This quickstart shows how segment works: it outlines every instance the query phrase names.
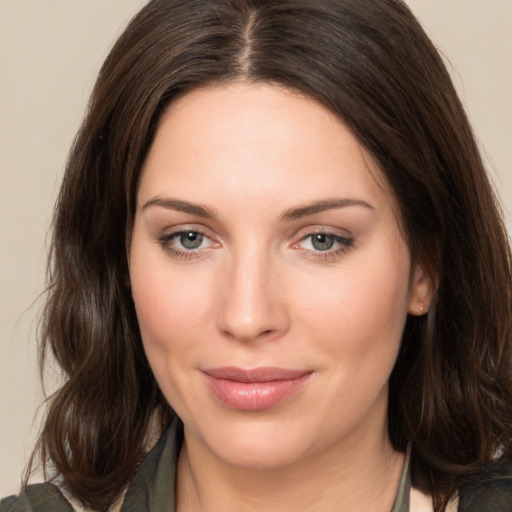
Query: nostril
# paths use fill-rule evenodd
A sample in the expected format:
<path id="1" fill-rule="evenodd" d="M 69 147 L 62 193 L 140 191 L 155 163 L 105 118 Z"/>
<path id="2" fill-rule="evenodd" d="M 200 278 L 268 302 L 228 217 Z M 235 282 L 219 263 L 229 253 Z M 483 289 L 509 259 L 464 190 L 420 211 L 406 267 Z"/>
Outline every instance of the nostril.
<path id="1" fill-rule="evenodd" d="M 274 329 L 269 329 L 258 332 L 257 333 L 253 331 L 248 332 L 240 331 L 236 331 L 233 329 L 226 329 L 222 331 L 224 335 L 233 338 L 243 341 L 252 341 L 258 339 L 267 338 L 273 335 L 275 331 Z"/>

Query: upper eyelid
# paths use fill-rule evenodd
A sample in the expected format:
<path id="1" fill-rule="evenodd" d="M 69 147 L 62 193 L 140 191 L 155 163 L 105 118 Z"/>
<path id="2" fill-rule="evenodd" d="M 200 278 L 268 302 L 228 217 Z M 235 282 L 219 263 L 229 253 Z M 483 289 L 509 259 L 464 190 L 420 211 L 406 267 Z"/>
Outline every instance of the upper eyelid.
<path id="1" fill-rule="evenodd" d="M 310 233 L 303 236 L 299 238 L 300 239 L 292 244 L 293 245 L 302 242 L 314 235 L 321 234 L 332 237 L 340 243 L 340 239 L 348 243 L 353 243 L 353 239 L 349 237 L 333 233 L 325 232 L 310 232 Z"/>
<path id="2" fill-rule="evenodd" d="M 347 229 L 330 226 L 317 225 L 313 226 L 304 227 L 298 230 L 291 236 L 292 240 L 291 244 L 293 245 L 315 234 L 323 234 L 353 241 L 353 234 Z M 222 243 L 222 237 L 204 225 L 191 223 L 189 224 L 182 224 L 166 228 L 162 230 L 158 238 L 170 238 L 182 233 L 195 232 L 207 238 L 213 242 Z"/>
<path id="3" fill-rule="evenodd" d="M 206 237 L 211 239 L 220 237 L 214 235 L 211 229 L 209 229 L 203 226 L 192 224 L 181 225 L 173 226 L 166 228 L 162 230 L 162 236 L 166 236 L 170 237 L 177 234 L 189 232 L 194 232 L 202 235 Z"/>
<path id="4" fill-rule="evenodd" d="M 332 227 L 328 228 L 324 226 L 319 226 L 316 228 L 307 228 L 296 234 L 294 240 L 290 245 L 291 248 L 295 250 L 303 250 L 307 252 L 311 252 L 325 255 L 343 251 L 354 245 L 354 237 L 345 230 Z M 298 247 L 305 242 L 313 236 L 313 235 L 322 234 L 335 238 L 335 248 L 322 251 L 318 251 L 313 249 Z M 340 231 L 344 231 L 344 233 L 340 233 Z"/>
<path id="5" fill-rule="evenodd" d="M 182 234 L 191 233 L 196 233 L 200 235 L 214 244 L 220 243 L 214 239 L 214 238 L 203 231 L 196 229 L 189 229 L 185 228 L 183 229 L 179 229 L 171 231 L 162 235 L 161 235 L 160 239 L 173 240 L 178 238 Z"/>
<path id="6" fill-rule="evenodd" d="M 208 252 L 217 245 L 221 245 L 209 236 L 196 229 L 188 229 L 184 228 L 178 229 L 160 235 L 157 237 L 157 241 L 161 247 L 172 255 L 177 259 L 185 259 L 200 258 L 202 254 Z M 182 246 L 179 242 L 179 236 L 182 234 L 191 232 L 199 234 L 207 240 L 205 247 L 189 248 Z M 203 246 L 204 240 L 201 243 Z"/>
<path id="7" fill-rule="evenodd" d="M 295 237 L 301 239 L 305 238 L 313 234 L 323 234 L 335 236 L 343 238 L 352 239 L 353 236 L 350 230 L 343 228 L 338 228 L 331 226 L 326 226 L 319 225 L 315 226 L 311 226 L 302 228 L 296 231 Z"/>

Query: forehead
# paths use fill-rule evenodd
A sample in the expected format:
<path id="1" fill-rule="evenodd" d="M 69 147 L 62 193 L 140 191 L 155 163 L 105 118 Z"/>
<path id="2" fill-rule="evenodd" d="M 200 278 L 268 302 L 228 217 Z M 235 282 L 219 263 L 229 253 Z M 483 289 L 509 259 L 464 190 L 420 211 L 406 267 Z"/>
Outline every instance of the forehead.
<path id="1" fill-rule="evenodd" d="M 391 196 L 387 183 L 377 166 L 352 133 L 341 120 L 312 98 L 277 85 L 235 83 L 226 85 L 204 87 L 191 91 L 172 103 L 162 117 L 143 169 L 138 193 L 146 198 L 162 194 L 193 196 L 189 198 L 207 202 L 222 191 L 224 197 L 243 198 L 249 204 L 250 199 L 278 196 L 290 202 L 302 202 L 331 195 L 372 195 L 374 202 L 388 202 Z"/>

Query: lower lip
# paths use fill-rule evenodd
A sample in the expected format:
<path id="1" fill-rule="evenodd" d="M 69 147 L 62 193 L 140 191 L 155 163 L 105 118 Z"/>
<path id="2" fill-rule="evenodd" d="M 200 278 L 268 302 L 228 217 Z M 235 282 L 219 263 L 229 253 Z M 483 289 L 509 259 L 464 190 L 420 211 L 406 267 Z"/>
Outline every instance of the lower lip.
<path id="1" fill-rule="evenodd" d="M 216 378 L 206 374 L 205 375 L 209 389 L 216 398 L 229 408 L 246 411 L 256 411 L 268 409 L 277 405 L 298 391 L 310 377 L 312 373 L 308 373 L 296 378 L 261 382 L 240 382 L 226 379 Z"/>

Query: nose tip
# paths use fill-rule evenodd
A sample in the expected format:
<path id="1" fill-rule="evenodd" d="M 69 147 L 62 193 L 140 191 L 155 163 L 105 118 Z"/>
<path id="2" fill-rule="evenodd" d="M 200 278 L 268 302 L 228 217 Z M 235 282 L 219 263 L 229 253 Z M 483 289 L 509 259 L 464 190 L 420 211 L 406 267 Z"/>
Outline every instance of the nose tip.
<path id="1" fill-rule="evenodd" d="M 231 317 L 224 322 L 224 326 L 221 330 L 224 335 L 245 343 L 260 339 L 269 338 L 280 331 L 275 328 L 265 328 L 264 325 L 266 323 L 264 319 L 259 320 L 254 318 L 238 319 Z"/>
<path id="2" fill-rule="evenodd" d="M 219 305 L 219 318 L 218 325 L 219 329 L 224 335 L 243 342 L 273 338 L 287 330 L 288 326 L 288 317 L 279 284 L 273 276 L 269 265 L 265 265 L 260 262 L 253 262 L 249 269 L 240 265 L 231 271 L 223 289 L 222 298 Z"/>

